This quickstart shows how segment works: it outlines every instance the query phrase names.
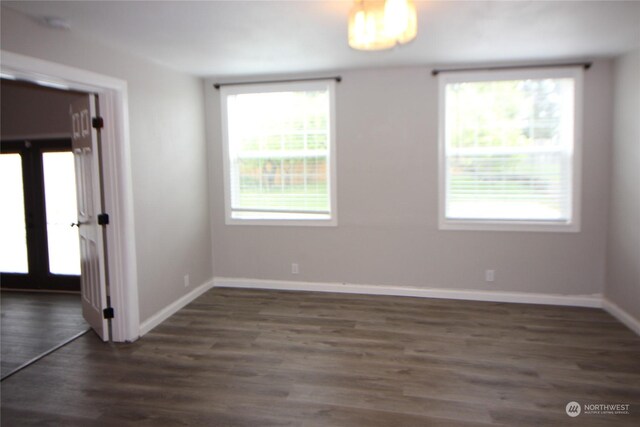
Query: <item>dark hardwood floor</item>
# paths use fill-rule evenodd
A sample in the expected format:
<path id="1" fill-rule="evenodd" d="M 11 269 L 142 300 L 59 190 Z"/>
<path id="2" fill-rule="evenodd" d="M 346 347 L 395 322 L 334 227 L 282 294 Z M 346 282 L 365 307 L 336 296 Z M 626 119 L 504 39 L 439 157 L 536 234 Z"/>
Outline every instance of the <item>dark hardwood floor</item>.
<path id="1" fill-rule="evenodd" d="M 568 425 L 585 426 L 640 425 L 640 338 L 603 311 L 597 309 L 358 295 L 217 288 L 206 293 L 134 344 L 103 344 L 92 334 L 88 334 L 1 383 L 1 420 L 3 426 L 27 425 L 156 426 L 186 425 L 205 426 L 395 426 Z M 582 403 L 629 404 L 631 415 L 581 415 L 571 419 L 564 411 L 569 401 Z"/>
<path id="2" fill-rule="evenodd" d="M 70 338 L 87 329 L 89 325 L 83 320 L 80 298 L 80 294 L 2 291 L 0 295 L 0 308 L 1 318 L 0 337 L 1 377 L 5 376 L 23 364 Z"/>

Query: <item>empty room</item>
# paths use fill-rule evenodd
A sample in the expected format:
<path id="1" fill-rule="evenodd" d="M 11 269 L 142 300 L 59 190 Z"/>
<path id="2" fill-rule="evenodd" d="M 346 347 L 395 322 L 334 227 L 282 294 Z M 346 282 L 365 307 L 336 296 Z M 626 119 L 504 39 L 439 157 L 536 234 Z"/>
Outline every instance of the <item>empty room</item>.
<path id="1" fill-rule="evenodd" d="M 467 1 L 404 0 L 238 1 L 2 1 L 0 13 L 1 128 L 0 157 L 1 350 L 0 417 L 1 425 L 156 426 L 638 426 L 640 420 L 640 1 Z"/>

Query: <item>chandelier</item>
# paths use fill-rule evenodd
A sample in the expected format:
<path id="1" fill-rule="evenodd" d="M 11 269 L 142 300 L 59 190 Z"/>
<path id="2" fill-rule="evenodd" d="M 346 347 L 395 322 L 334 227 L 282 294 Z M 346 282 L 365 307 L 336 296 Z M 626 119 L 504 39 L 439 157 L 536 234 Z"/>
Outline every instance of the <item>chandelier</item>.
<path id="1" fill-rule="evenodd" d="M 415 39 L 417 32 L 417 17 L 415 5 L 413 0 L 356 0 L 349 17 L 349 44 L 352 48 L 360 50 L 382 50 L 391 48 L 398 44 L 403 44 Z"/>

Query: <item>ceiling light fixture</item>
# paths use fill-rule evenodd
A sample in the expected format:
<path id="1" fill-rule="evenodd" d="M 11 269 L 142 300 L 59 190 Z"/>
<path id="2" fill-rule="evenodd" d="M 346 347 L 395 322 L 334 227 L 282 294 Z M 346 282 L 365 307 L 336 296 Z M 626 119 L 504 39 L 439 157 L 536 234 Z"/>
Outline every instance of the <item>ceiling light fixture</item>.
<path id="1" fill-rule="evenodd" d="M 352 48 L 360 50 L 382 50 L 391 48 L 398 44 L 403 44 L 415 39 L 417 32 L 417 14 L 413 0 L 356 0 L 349 17 L 349 44 Z"/>

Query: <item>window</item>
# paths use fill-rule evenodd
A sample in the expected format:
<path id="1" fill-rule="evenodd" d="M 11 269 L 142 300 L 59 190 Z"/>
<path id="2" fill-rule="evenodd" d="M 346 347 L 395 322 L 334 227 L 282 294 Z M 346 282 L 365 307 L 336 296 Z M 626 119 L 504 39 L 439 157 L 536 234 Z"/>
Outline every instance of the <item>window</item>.
<path id="1" fill-rule="evenodd" d="M 225 176 L 226 224 L 323 225 L 336 225 L 334 82 L 320 81 L 312 83 L 271 84 L 223 87 L 221 91 Z"/>
<path id="2" fill-rule="evenodd" d="M 579 231 L 580 123 L 582 70 L 577 68 L 560 68 L 516 71 L 452 73 L 440 75 L 440 229 L 554 231 Z"/>
<path id="3" fill-rule="evenodd" d="M 3 206 L 0 210 L 0 229 L 2 237 L 0 241 L 0 272 L 23 273 L 29 273 L 27 243 L 27 229 L 25 219 L 22 160 L 20 153 L 1 153 L 0 158 L 0 196 Z M 7 149 L 3 144 L 3 150 Z"/>

